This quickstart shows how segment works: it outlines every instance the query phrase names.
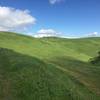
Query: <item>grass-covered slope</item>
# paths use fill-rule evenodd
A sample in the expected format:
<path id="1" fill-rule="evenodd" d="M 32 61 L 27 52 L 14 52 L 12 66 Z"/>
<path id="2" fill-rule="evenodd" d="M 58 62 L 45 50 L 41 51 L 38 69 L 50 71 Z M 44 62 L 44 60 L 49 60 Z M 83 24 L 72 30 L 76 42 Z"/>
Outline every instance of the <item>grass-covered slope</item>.
<path id="1" fill-rule="evenodd" d="M 75 39 L 69 39 L 53 38 L 44 38 L 38 39 L 30 37 L 20 35 L 13 33 L 6 33 L 1 32 L 0 35 L 0 47 L 4 47 L 9 48 L 21 53 L 33 56 L 37 56 L 36 57 L 49 59 L 50 57 L 59 56 L 70 56 L 76 59 L 80 60 L 87 61 L 89 57 L 94 56 L 95 56 L 97 52 L 100 48 L 100 38 L 91 38 Z"/>
<path id="2" fill-rule="evenodd" d="M 88 63 L 89 58 L 95 56 L 98 50 L 99 51 L 100 49 L 100 38 L 93 38 L 75 39 L 71 39 L 49 38 L 45 38 L 37 39 L 30 37 L 25 36 L 16 34 L 14 33 L 10 33 L 0 32 L 0 100 L 100 100 L 100 67 L 98 66 L 94 66 Z"/>

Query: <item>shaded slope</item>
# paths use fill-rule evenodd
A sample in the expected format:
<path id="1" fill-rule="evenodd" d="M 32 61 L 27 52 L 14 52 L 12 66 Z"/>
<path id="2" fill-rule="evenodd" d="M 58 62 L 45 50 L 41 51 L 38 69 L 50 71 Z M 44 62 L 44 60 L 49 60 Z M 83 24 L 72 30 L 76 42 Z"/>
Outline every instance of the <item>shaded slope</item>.
<path id="1" fill-rule="evenodd" d="M 47 64 L 37 58 L 31 57 L 17 53 L 11 50 L 1 48 L 0 51 L 0 91 L 0 99 L 3 100 L 99 100 L 100 98 L 94 92 L 90 91 L 87 87 L 70 73 L 66 72 L 67 71 L 63 72 L 60 68 L 59 70 L 55 65 L 51 64 Z"/>
<path id="2" fill-rule="evenodd" d="M 61 56 L 63 57 L 59 56 L 61 57 L 52 58 L 52 59 L 48 61 L 56 65 L 57 66 L 59 66 L 56 68 L 59 68 L 68 72 L 68 73 L 76 78 L 85 85 L 92 91 L 93 91 L 99 95 L 100 95 L 100 68 L 99 66 L 95 66 L 87 62 L 84 62 L 70 58 L 71 57 L 67 57 Z"/>
<path id="3" fill-rule="evenodd" d="M 55 76 L 51 75 L 50 76 L 50 71 L 48 74 L 46 71 L 46 64 L 40 60 L 39 60 L 36 58 L 31 57 L 19 54 L 13 51 L 5 49 L 1 48 L 3 49 L 0 49 L 0 78 L 0 99 L 3 100 L 52 100 L 50 99 L 57 100 L 67 98 L 71 100 L 72 98 L 67 90 L 67 89 L 63 88 L 65 87 L 61 84 L 55 81 Z M 65 94 L 64 91 L 68 92 L 68 93 Z M 60 90 L 61 88 L 62 87 L 62 90 Z"/>

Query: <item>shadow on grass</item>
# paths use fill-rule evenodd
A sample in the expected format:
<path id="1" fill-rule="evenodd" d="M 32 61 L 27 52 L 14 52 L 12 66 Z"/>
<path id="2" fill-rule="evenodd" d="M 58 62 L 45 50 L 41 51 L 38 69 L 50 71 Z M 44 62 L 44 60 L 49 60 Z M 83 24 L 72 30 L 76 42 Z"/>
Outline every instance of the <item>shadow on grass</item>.
<path id="1" fill-rule="evenodd" d="M 73 100 L 73 98 L 71 92 L 65 88 L 65 87 L 60 81 L 57 81 L 55 77 L 58 77 L 53 75 L 51 71 L 48 70 L 48 66 L 49 68 L 52 66 L 45 63 L 41 60 L 34 57 L 26 56 L 28 55 L 23 55 L 12 50 L 7 49 L 3 48 L 0 48 L 0 100 L 64 100 L 68 99 L 69 100 Z M 56 73 L 56 68 L 55 71 Z"/>
<path id="2" fill-rule="evenodd" d="M 61 57 L 62 56 L 58 57 L 51 58 L 51 60 L 48 60 L 52 63 L 55 64 L 61 68 L 59 69 L 65 70 L 68 75 L 72 76 L 73 79 L 76 80 L 77 83 L 81 83 L 80 84 L 85 86 L 89 88 L 91 90 L 89 91 L 94 91 L 96 93 L 100 95 L 100 80 L 99 82 L 100 78 L 100 68 L 98 68 L 98 67 L 91 64 L 92 63 L 80 61 L 70 57 L 63 56 Z"/>
<path id="3" fill-rule="evenodd" d="M 79 82 L 76 77 L 71 77 L 69 73 L 72 72 L 76 72 L 74 73 L 81 71 L 80 73 L 84 72 L 88 70 L 91 71 L 88 69 L 88 65 L 86 63 L 72 59 L 68 57 L 61 57 L 53 58 L 51 62 L 56 64 L 62 67 L 68 71 L 70 72 L 68 73 L 63 73 L 61 69 L 62 68 L 58 69 L 55 65 L 45 63 L 45 62 L 35 57 L 32 57 L 15 52 L 15 51 L 3 48 L 0 48 L 0 100 L 98 100 L 96 95 L 83 86 L 85 85 Z M 78 78 L 80 77 L 82 76 L 78 76 Z M 86 74 L 85 72 L 84 76 Z M 83 96 L 80 95 L 82 94 Z"/>
<path id="4" fill-rule="evenodd" d="M 45 65 L 45 63 L 41 60 L 35 57 L 33 57 L 25 55 L 15 52 L 15 51 L 4 48 L 0 48 L 0 69 L 1 67 L 3 71 L 4 68 L 5 72 L 7 69 L 7 72 L 20 70 L 27 67 L 27 68 L 32 67 L 34 67 L 34 65 L 38 67 L 41 67 L 41 65 Z"/>

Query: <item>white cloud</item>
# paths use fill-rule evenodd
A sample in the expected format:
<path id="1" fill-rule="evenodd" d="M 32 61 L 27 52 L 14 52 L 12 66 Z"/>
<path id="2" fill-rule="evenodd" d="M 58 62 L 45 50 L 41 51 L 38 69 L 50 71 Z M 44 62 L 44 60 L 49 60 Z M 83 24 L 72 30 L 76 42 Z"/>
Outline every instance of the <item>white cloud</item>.
<path id="1" fill-rule="evenodd" d="M 81 37 L 69 36 L 68 36 L 61 32 L 58 32 L 53 29 L 42 29 L 40 30 L 34 35 L 31 34 L 33 33 L 29 34 L 36 38 L 50 37 L 54 37 L 63 38 L 69 38 L 70 39 L 75 38 L 79 38 Z"/>
<path id="2" fill-rule="evenodd" d="M 59 37 L 61 33 L 56 31 L 52 29 L 42 29 L 40 30 L 36 33 L 37 34 L 33 36 L 37 38 L 48 37 Z"/>
<path id="3" fill-rule="evenodd" d="M 89 33 L 88 36 L 93 37 L 98 36 L 100 34 L 97 32 L 91 32 L 93 33 Z"/>
<path id="4" fill-rule="evenodd" d="M 59 3 L 65 1 L 63 0 L 49 0 L 50 4 L 54 4 Z"/>
<path id="5" fill-rule="evenodd" d="M 29 14 L 31 13 L 27 10 L 24 10 L 16 9 L 9 7 L 4 7 L 0 6 L 0 31 L 6 31 L 19 30 L 19 29 L 23 30 L 28 26 L 32 24 L 35 24 L 36 19 Z"/>

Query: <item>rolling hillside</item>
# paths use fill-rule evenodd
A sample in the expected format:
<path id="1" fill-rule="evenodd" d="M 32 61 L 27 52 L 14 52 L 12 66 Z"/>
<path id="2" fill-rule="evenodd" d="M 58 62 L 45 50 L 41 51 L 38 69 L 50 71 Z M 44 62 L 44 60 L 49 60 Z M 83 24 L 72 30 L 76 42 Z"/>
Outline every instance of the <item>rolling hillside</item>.
<path id="1" fill-rule="evenodd" d="M 100 38 L 85 38 L 75 39 L 51 38 L 34 38 L 14 33 L 6 32 L 0 32 L 0 100 L 100 100 L 100 68 L 99 66 L 95 66 L 89 63 L 89 59 L 92 57 L 96 56 L 98 51 L 100 50 Z"/>

